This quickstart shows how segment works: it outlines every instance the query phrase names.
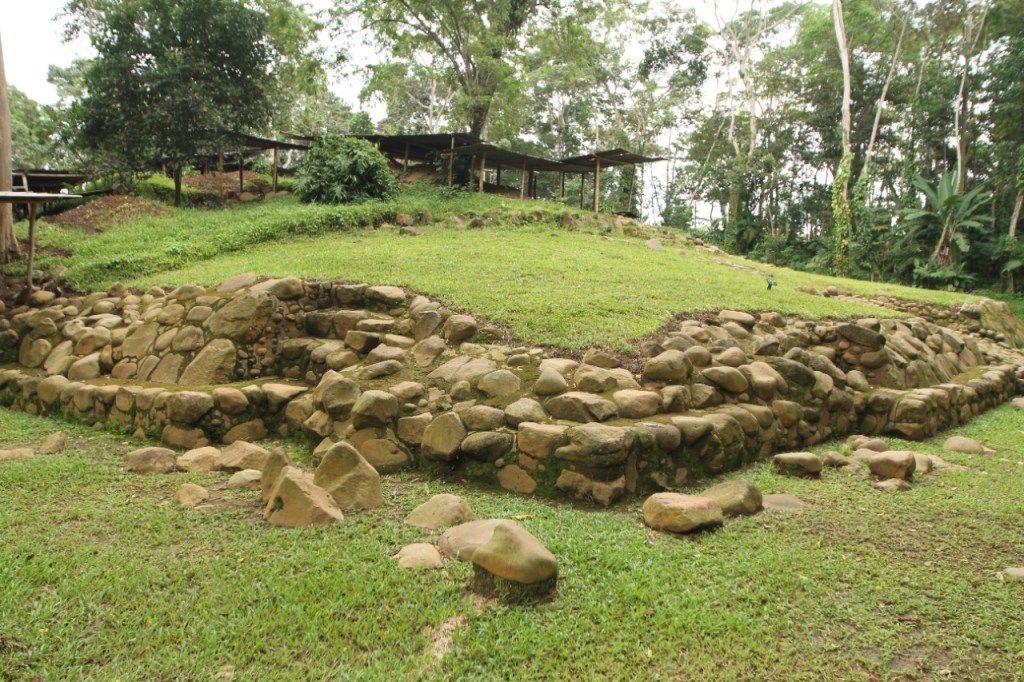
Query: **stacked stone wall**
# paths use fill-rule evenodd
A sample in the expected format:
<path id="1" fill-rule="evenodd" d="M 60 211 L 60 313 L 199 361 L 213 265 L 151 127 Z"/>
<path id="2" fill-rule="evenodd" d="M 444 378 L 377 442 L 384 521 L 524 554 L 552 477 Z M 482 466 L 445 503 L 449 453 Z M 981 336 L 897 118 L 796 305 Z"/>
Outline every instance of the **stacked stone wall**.
<path id="1" fill-rule="evenodd" d="M 0 404 L 153 437 L 180 448 L 277 436 L 307 438 L 316 459 L 338 440 L 350 443 L 381 472 L 414 465 L 493 482 L 516 492 L 566 495 L 607 504 L 624 494 L 673 487 L 767 457 L 776 450 L 800 448 L 856 432 L 924 439 L 1006 401 L 1024 385 L 1024 369 L 1011 339 L 1024 339 L 1024 329 L 1004 304 L 987 301 L 959 312 L 915 303 L 913 318 L 814 323 L 773 314 L 723 311 L 706 320 L 685 320 L 642 346 L 639 361 L 592 348 L 579 360 L 551 356 L 545 349 L 504 345 L 505 330 L 396 287 L 288 278 L 264 281 L 245 274 L 212 289 L 193 286 L 138 295 L 119 290 L 9 311 L 0 324 L 0 354 L 11 365 L 0 373 Z"/>

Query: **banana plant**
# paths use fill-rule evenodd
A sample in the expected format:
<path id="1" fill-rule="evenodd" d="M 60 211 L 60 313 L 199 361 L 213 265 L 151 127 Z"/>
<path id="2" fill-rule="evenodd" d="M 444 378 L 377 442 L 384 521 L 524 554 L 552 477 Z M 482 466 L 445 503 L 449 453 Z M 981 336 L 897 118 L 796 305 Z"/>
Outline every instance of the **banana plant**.
<path id="1" fill-rule="evenodd" d="M 965 192 L 957 192 L 956 172 L 943 174 L 934 185 L 918 174 L 912 183 L 926 197 L 923 208 L 905 209 L 900 211 L 901 219 L 907 230 L 904 242 L 919 242 L 937 237 L 935 244 L 928 261 L 944 267 L 961 262 L 971 245 L 969 231 L 983 228 L 992 219 L 986 214 L 992 196 L 981 184 Z"/>

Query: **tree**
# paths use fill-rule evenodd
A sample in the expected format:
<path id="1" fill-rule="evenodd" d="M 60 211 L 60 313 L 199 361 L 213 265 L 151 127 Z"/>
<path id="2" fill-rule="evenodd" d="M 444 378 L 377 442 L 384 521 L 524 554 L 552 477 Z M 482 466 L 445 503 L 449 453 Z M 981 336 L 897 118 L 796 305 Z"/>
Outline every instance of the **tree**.
<path id="1" fill-rule="evenodd" d="M 53 159 L 52 139 L 53 128 L 48 109 L 43 107 L 16 88 L 12 87 L 8 89 L 11 118 L 12 152 L 12 163 L 15 168 L 45 168 L 50 166 Z"/>
<path id="2" fill-rule="evenodd" d="M 85 33 L 98 54 L 87 66 L 84 76 L 85 96 L 72 107 L 72 117 L 79 122 L 75 135 L 77 144 L 114 170 L 141 171 L 161 162 L 171 169 L 175 184 L 175 204 L 180 204 L 182 168 L 194 157 L 221 151 L 232 133 L 260 128 L 269 122 L 272 112 L 271 89 L 275 82 L 272 67 L 275 52 L 267 33 L 267 14 L 236 0 L 72 0 L 66 8 L 71 17 L 70 34 Z"/>
<path id="3" fill-rule="evenodd" d="M 0 191 L 11 191 L 12 176 L 11 153 L 11 124 L 7 85 L 4 66 L 2 44 L 0 44 Z M 0 263 L 8 263 L 18 257 L 20 253 L 13 229 L 13 213 L 11 204 L 0 204 Z"/>
<path id="4" fill-rule="evenodd" d="M 547 4 L 539 0 L 483 0 L 474 3 L 428 0 L 338 0 L 332 12 L 333 23 L 337 31 L 346 31 L 350 18 L 359 21 L 362 29 L 372 32 L 381 50 L 389 50 L 396 60 L 411 62 L 425 56 L 422 61 L 440 60 L 457 91 L 455 110 L 473 135 L 484 137 L 496 93 L 513 78 L 512 58 L 521 48 L 521 33 Z"/>

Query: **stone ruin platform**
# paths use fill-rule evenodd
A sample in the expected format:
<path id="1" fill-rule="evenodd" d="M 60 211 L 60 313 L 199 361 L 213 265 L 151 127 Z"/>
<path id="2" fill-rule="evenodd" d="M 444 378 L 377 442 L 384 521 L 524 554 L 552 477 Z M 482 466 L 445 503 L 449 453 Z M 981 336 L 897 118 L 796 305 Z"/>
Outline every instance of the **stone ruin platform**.
<path id="1" fill-rule="evenodd" d="M 179 449 L 281 436 L 306 439 L 316 461 L 336 442 L 348 442 L 381 473 L 413 466 L 496 484 L 517 493 L 565 496 L 609 505 L 623 495 L 660 490 L 743 466 L 781 450 L 799 449 L 856 432 L 921 439 L 958 425 L 1024 391 L 1024 328 L 1005 304 L 989 300 L 955 309 L 883 297 L 857 299 L 896 310 L 912 317 L 847 321 L 808 321 L 773 313 L 722 311 L 705 319 L 672 323 L 656 341 L 643 342 L 635 359 L 592 348 L 578 362 L 545 349 L 511 345 L 501 328 L 397 287 L 289 278 L 264 280 L 247 273 L 210 288 L 191 286 L 133 294 L 120 287 L 78 298 L 37 297 L 35 305 L 4 311 L 0 331 L 0 405 L 154 438 Z"/>

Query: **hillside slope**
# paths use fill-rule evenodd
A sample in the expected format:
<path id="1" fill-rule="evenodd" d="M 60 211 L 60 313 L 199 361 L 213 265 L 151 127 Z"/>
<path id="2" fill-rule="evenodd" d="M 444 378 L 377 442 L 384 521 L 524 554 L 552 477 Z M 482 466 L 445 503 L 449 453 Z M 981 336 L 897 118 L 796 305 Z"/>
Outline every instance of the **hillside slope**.
<path id="1" fill-rule="evenodd" d="M 262 275 L 336 279 L 403 286 L 505 326 L 518 341 L 570 349 L 604 346 L 630 352 L 639 340 L 658 331 L 676 317 L 721 309 L 770 310 L 817 319 L 832 317 L 890 316 L 899 314 L 860 302 L 824 297 L 811 290 L 834 286 L 844 293 L 882 295 L 952 306 L 977 297 L 814 275 L 746 261 L 698 245 L 678 235 L 545 202 L 529 202 L 463 193 L 450 194 L 420 189 L 408 190 L 394 202 L 332 207 L 300 205 L 293 197 L 219 210 L 179 209 L 169 216 L 149 218 L 90 234 L 47 226 L 41 242 L 72 254 L 53 263 L 66 266 L 67 283 L 80 290 L 103 290 L 118 280 L 139 288 L 189 283 L 212 284 L 248 270 Z M 764 280 L 772 274 L 779 284 L 769 291 Z"/>

